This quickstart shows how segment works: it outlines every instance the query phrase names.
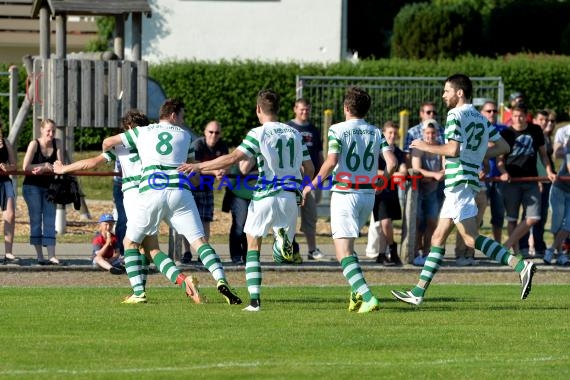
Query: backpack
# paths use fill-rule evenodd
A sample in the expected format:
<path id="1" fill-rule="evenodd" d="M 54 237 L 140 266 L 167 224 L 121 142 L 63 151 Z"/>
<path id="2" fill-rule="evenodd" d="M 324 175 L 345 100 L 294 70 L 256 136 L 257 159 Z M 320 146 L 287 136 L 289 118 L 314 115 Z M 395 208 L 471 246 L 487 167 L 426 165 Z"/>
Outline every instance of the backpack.
<path id="1" fill-rule="evenodd" d="M 51 202 L 57 204 L 65 205 L 73 203 L 75 210 L 80 210 L 81 206 L 81 197 L 82 195 L 76 178 L 72 176 L 64 174 L 65 175 L 56 175 L 48 190 L 47 199 Z"/>

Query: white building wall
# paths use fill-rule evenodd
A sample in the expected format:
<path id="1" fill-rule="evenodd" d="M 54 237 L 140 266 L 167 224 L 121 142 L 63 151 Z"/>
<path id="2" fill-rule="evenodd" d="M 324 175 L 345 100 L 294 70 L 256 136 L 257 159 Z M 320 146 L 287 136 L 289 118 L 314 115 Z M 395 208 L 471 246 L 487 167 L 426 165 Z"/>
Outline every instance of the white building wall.
<path id="1" fill-rule="evenodd" d="M 155 63 L 174 60 L 190 59 L 216 61 L 224 59 L 309 62 L 337 62 L 342 58 L 343 34 L 342 19 L 343 9 L 343 0 L 224 0 L 150 0 L 153 13 L 151 18 L 143 17 L 143 59 Z M 130 21 L 126 26 L 126 35 L 127 58 L 130 45 Z"/>

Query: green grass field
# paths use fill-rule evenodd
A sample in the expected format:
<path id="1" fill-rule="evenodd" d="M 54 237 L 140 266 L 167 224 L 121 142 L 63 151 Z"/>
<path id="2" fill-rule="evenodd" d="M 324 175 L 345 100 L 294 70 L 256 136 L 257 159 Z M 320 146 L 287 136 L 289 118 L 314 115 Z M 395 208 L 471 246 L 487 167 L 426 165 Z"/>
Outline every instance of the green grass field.
<path id="1" fill-rule="evenodd" d="M 183 378 L 228 379 L 366 379 L 389 378 L 416 379 L 439 378 L 499 379 L 512 378 L 549 379 L 567 379 L 570 374 L 570 334 L 568 285 L 537 285 L 528 301 L 519 301 L 519 287 L 512 285 L 439 285 L 433 287 L 421 308 L 415 309 L 386 297 L 392 286 L 374 286 L 373 291 L 381 296 L 382 310 L 377 313 L 358 315 L 347 311 L 347 287 L 264 287 L 261 313 L 241 312 L 241 307 L 224 304 L 213 288 L 202 289 L 211 302 L 201 305 L 190 304 L 180 289 L 173 287 L 149 287 L 149 304 L 123 305 L 118 302 L 127 293 L 125 288 L 0 287 L 0 378 L 165 379 Z M 240 294 L 245 295 L 246 289 L 240 288 Z"/>

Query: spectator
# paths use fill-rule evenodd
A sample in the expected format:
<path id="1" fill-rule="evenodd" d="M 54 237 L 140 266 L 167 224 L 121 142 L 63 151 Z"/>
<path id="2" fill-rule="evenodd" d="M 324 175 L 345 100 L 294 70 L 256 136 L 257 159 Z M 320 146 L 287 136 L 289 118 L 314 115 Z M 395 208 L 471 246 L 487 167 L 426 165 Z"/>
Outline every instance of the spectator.
<path id="1" fill-rule="evenodd" d="M 544 240 L 544 228 L 548 217 L 549 199 L 552 182 L 539 182 L 540 199 L 541 209 L 541 218 L 536 224 L 531 227 L 530 231 L 519 240 L 519 248 L 523 255 L 529 255 L 537 257 L 543 257 L 546 249 L 546 244 Z M 540 110 L 533 119 L 533 123 L 537 125 L 542 129 L 544 137 L 546 153 L 550 167 L 554 170 L 555 166 L 553 159 L 553 149 L 552 136 L 553 130 L 552 125 L 549 121 L 549 110 Z M 543 177 L 547 175 L 545 167 L 540 160 L 537 160 L 537 168 L 538 176 Z"/>
<path id="2" fill-rule="evenodd" d="M 18 263 L 20 259 L 13 254 L 13 244 L 15 224 L 15 194 L 12 181 L 7 172 L 16 170 L 16 155 L 11 145 L 3 136 L 3 127 L 1 119 L 0 122 L 0 204 L 2 211 L 4 223 L 5 252 L 4 263 Z"/>
<path id="3" fill-rule="evenodd" d="M 517 104 L 512 110 L 512 126 L 502 131 L 501 135 L 511 147 L 510 153 L 499 157 L 497 166 L 501 174 L 500 178 L 503 182 L 503 194 L 508 224 L 508 233 L 509 237 L 505 243 L 507 249 L 512 248 L 517 253 L 519 252 L 518 241 L 530 230 L 531 226 L 537 223 L 541 219 L 540 200 L 540 192 L 537 182 L 511 182 L 511 178 L 532 177 L 537 177 L 537 152 L 546 168 L 547 175 L 552 182 L 557 177 L 548 161 L 542 130 L 537 125 L 527 123 L 526 119 L 527 109 Z M 526 215 L 522 222 L 517 224 L 520 206 L 525 209 Z"/>
<path id="4" fill-rule="evenodd" d="M 93 250 L 92 253 L 92 261 L 94 266 L 98 266 L 103 269 L 109 271 L 111 274 L 118 275 L 125 273 L 123 262 L 117 244 L 117 237 L 112 232 L 115 222 L 114 217 L 110 214 L 102 214 L 99 219 L 99 229 L 92 241 Z"/>
<path id="5" fill-rule="evenodd" d="M 192 191 L 204 230 L 206 240 L 208 240 L 210 235 L 210 224 L 213 220 L 214 204 L 214 199 L 213 186 L 215 178 L 220 179 L 225 174 L 225 170 L 216 170 L 214 171 L 201 173 L 203 186 L 198 187 Z M 206 162 L 214 159 L 222 155 L 228 154 L 228 147 L 221 138 L 221 124 L 214 120 L 208 122 L 204 130 L 204 137 L 196 139 L 193 143 L 195 160 L 199 162 Z M 189 264 L 192 259 L 192 255 L 188 241 L 184 238 L 185 252 L 182 259 L 182 263 Z"/>
<path id="6" fill-rule="evenodd" d="M 430 101 L 427 101 L 421 104 L 419 114 L 420 119 L 420 123 L 409 129 L 406 135 L 403 150 L 406 155 L 406 164 L 411 168 L 411 160 L 410 145 L 413 140 L 422 138 L 422 131 L 425 120 L 435 119 L 437 117 L 437 113 L 435 103 Z M 445 133 L 444 129 L 441 125 L 437 124 L 438 131 L 436 140 L 438 144 L 444 144 L 444 139 Z"/>
<path id="7" fill-rule="evenodd" d="M 431 239 L 437 224 L 440 207 L 438 192 L 440 188 L 440 183 L 444 178 L 444 173 L 442 163 L 442 157 L 439 155 L 412 149 L 412 168 L 423 176 L 420 183 L 418 195 L 417 226 L 417 242 L 418 251 L 413 261 L 413 265 L 420 266 L 424 266 L 427 255 L 430 251 Z M 429 145 L 440 145 L 438 138 L 439 124 L 433 119 L 428 119 L 423 122 L 422 129 L 422 141 Z"/>
<path id="8" fill-rule="evenodd" d="M 423 125 L 426 120 L 436 120 L 437 114 L 435 103 L 430 101 L 427 101 L 421 104 L 419 113 L 420 123 L 409 129 L 406 135 L 403 149 L 406 159 L 406 164 L 408 167 L 412 167 L 411 160 L 411 156 L 410 143 L 416 139 L 422 139 L 422 133 Z M 444 128 L 438 124 L 438 131 L 436 140 L 438 144 L 443 144 L 445 133 Z M 438 200 L 439 204 L 438 209 L 440 208 L 443 201 L 443 182 L 441 182 L 438 194 Z M 430 250 L 420 245 L 417 248 L 419 253 L 420 250 L 427 253 Z M 425 226 L 426 222 L 421 218 L 418 225 Z M 405 194 L 400 195 L 403 200 L 403 204 L 405 205 Z M 399 190 L 399 192 L 404 193 L 404 190 Z"/>
<path id="9" fill-rule="evenodd" d="M 31 174 L 26 175 L 23 184 L 23 195 L 28 208 L 30 224 L 30 244 L 34 246 L 36 252 L 38 264 L 43 265 L 59 265 L 60 263 L 55 254 L 56 236 L 55 226 L 56 210 L 56 205 L 47 200 L 48 190 L 53 178 L 53 169 L 53 165 L 56 160 L 63 161 L 63 154 L 59 148 L 61 141 L 55 138 L 56 125 L 52 119 L 45 119 L 41 121 L 40 137 L 30 142 L 27 148 L 23 163 L 23 170 Z M 42 246 L 46 247 L 48 255 L 48 261 L 44 260 Z"/>
<path id="10" fill-rule="evenodd" d="M 222 205 L 222 211 L 227 212 L 231 212 L 232 220 L 229 235 L 229 250 L 231 259 L 234 264 L 240 265 L 245 264 L 247 252 L 247 238 L 244 229 L 248 213 L 248 208 L 253 196 L 253 189 L 257 180 L 257 171 L 254 159 L 240 161 L 240 163 L 230 168 L 230 174 L 237 177 L 230 180 L 231 189 L 227 187 Z"/>
<path id="11" fill-rule="evenodd" d="M 383 245 L 380 246 L 380 252 L 376 258 L 376 262 L 381 264 L 401 266 L 402 263 L 397 250 L 397 244 L 394 240 L 394 231 L 392 221 L 403 219 L 398 197 L 398 186 L 394 186 L 393 183 L 386 183 L 384 189 L 376 192 L 374 206 L 372 214 L 374 221 L 378 221 L 377 229 L 378 235 L 382 236 Z M 383 127 L 383 134 L 389 147 L 392 151 L 397 161 L 397 171 L 393 174 L 391 178 L 395 178 L 397 176 L 406 177 L 408 173 L 403 152 L 395 145 L 398 134 L 398 126 L 391 121 L 387 121 Z M 381 154 L 379 157 L 378 174 L 387 178 L 386 167 L 386 162 Z M 375 225 L 371 223 L 370 228 L 374 228 Z"/>
<path id="12" fill-rule="evenodd" d="M 490 205 L 492 230 L 494 240 L 500 243 L 502 240 L 502 234 L 505 210 L 500 187 L 503 185 L 499 182 L 494 181 L 492 182 L 487 182 L 487 198 Z M 481 107 L 481 113 L 495 129 L 499 133 L 508 127 L 497 122 L 498 112 L 497 103 L 491 100 L 487 100 Z M 488 178 L 498 178 L 501 174 L 497 167 L 496 158 L 494 157 L 488 160 L 489 164 L 489 171 L 487 175 Z"/>
<path id="13" fill-rule="evenodd" d="M 370 109 L 371 99 L 367 92 L 357 87 L 350 87 L 343 98 L 345 121 L 331 126 L 328 133 L 328 155 L 320 170 L 313 180 L 311 186 L 307 186 L 303 191 L 304 195 L 319 186 L 322 178 L 326 178 L 332 173 L 334 178 L 338 173 L 347 173 L 351 183 L 357 177 L 373 179 L 378 172 L 378 157 L 381 153 L 386 161 L 386 174 L 389 178 L 397 168 L 397 161 L 390 149 L 381 131 L 376 127 L 366 122 L 364 118 Z M 358 186 L 338 180 L 331 190 L 331 229 L 337 258 L 351 290 L 348 310 L 360 313 L 366 313 L 379 310 L 379 301 L 372 293 L 367 284 L 354 249 L 354 242 L 374 206 L 374 191 L 372 183 Z M 354 152 L 361 152 L 363 160 L 352 160 Z"/>
<path id="14" fill-rule="evenodd" d="M 552 210 L 551 227 L 551 231 L 554 235 L 554 242 L 545 252 L 543 259 L 544 263 L 550 265 L 557 252 L 556 264 L 563 266 L 570 266 L 570 261 L 567 255 L 563 248 L 563 243 L 570 235 L 570 181 L 557 180 L 552 185 L 550 196 L 550 203 Z M 558 129 L 555 135 L 553 146 L 553 150 L 557 158 L 564 157 L 563 163 L 561 164 L 559 174 L 561 176 L 570 176 L 570 124 Z"/>
<path id="15" fill-rule="evenodd" d="M 300 98 L 295 101 L 294 110 L 295 118 L 286 123 L 299 131 L 308 150 L 314 167 L 317 173 L 323 161 L 323 146 L 320 132 L 310 120 L 310 115 L 311 107 L 309 103 L 306 99 Z M 307 260 L 326 260 L 327 258 L 319 249 L 316 244 L 317 205 L 320 201 L 321 193 L 320 189 L 315 189 L 314 194 L 310 193 L 305 200 L 300 210 L 301 216 L 301 223 L 300 230 L 304 233 L 307 243 L 308 249 Z M 298 244 L 294 240 L 293 245 Z"/>
<path id="16" fill-rule="evenodd" d="M 512 126 L 512 111 L 515 106 L 519 105 L 526 108 L 527 107 L 526 100 L 526 96 L 521 92 L 512 92 L 509 97 L 509 107 L 505 107 L 503 111 L 503 115 L 502 120 L 503 124 L 507 126 Z M 527 111 L 526 120 L 528 123 L 532 123 L 532 115 Z"/>

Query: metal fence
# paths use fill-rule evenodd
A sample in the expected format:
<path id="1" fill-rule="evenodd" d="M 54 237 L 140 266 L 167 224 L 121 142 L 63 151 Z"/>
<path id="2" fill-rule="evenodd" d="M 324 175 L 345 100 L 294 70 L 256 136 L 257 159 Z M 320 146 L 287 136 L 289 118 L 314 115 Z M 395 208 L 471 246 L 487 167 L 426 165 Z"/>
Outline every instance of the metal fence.
<path id="1" fill-rule="evenodd" d="M 343 97 L 347 86 L 358 86 L 367 90 L 372 98 L 372 106 L 366 118 L 368 122 L 381 127 L 385 121 L 391 120 L 398 122 L 400 110 L 408 110 L 410 114 L 409 126 L 419 123 L 419 105 L 426 101 L 433 101 L 438 106 L 438 121 L 443 123 L 446 113 L 445 105 L 441 99 L 445 77 L 353 77 L 331 76 L 297 76 L 296 80 L 297 86 L 296 96 L 308 99 L 312 106 L 312 119 L 317 127 L 322 128 L 323 124 L 324 110 L 329 109 L 333 110 L 333 123 L 344 121 L 343 108 Z M 478 106 L 486 99 L 492 99 L 501 104 L 504 94 L 504 85 L 501 77 L 472 77 L 474 89 L 474 96 L 473 103 Z"/>

